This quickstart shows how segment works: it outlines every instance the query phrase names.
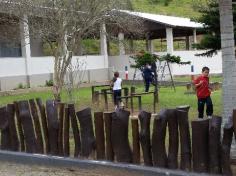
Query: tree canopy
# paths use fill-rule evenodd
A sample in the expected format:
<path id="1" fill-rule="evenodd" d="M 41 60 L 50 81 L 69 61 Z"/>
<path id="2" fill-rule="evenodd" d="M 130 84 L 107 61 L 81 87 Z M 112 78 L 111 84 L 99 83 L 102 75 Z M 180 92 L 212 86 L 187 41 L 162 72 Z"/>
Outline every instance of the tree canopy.
<path id="1" fill-rule="evenodd" d="M 197 7 L 198 11 L 203 15 L 196 20 L 199 22 L 204 24 L 203 32 L 205 33 L 205 34 L 199 44 L 193 45 L 198 49 L 205 49 L 208 51 L 207 52 L 199 54 L 199 55 L 206 56 L 211 56 L 217 53 L 218 52 L 216 51 L 221 49 L 221 43 L 220 24 L 219 5 L 218 0 L 207 0 L 206 4 L 199 4 Z M 236 24 L 236 7 L 233 7 L 233 9 L 234 27 Z M 234 28 L 234 32 L 236 35 L 236 31 Z"/>

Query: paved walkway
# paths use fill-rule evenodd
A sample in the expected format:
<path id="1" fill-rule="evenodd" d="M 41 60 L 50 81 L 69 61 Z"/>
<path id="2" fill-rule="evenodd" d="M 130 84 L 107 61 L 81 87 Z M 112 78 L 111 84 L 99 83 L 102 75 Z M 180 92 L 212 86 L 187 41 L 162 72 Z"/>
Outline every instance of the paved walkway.
<path id="1" fill-rule="evenodd" d="M 49 167 L 32 165 L 28 165 L 18 164 L 6 162 L 0 162 L 0 176 L 112 176 L 141 176 L 141 173 L 140 175 L 136 173 L 134 174 L 123 171 L 121 172 L 117 170 L 113 170 L 109 168 L 105 169 L 91 169 L 93 170 L 88 169 L 66 168 Z"/>

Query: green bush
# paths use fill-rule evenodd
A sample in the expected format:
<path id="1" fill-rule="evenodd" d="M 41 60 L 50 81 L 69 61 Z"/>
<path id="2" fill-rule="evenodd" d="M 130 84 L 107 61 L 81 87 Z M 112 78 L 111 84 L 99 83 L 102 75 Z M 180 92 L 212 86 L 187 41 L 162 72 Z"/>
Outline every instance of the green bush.
<path id="1" fill-rule="evenodd" d="M 51 78 L 50 80 L 46 80 L 45 85 L 45 86 L 49 87 L 53 86 L 53 80 Z"/>

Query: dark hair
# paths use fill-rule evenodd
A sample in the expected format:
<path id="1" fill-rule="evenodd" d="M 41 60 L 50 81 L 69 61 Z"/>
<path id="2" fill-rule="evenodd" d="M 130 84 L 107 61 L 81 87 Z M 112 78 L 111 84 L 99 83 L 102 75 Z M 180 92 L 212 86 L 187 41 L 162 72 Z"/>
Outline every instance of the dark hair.
<path id="1" fill-rule="evenodd" d="M 114 77 L 117 77 L 115 78 L 119 77 L 119 72 L 115 72 L 114 75 Z"/>
<path id="2" fill-rule="evenodd" d="M 202 72 L 206 71 L 206 70 L 210 71 L 209 67 L 206 67 L 206 66 L 202 68 Z"/>

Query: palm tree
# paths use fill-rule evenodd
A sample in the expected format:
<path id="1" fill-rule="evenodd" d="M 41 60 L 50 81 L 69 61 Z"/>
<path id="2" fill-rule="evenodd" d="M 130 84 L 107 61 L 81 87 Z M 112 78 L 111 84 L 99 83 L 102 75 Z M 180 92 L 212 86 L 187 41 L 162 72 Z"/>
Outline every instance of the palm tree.
<path id="1" fill-rule="evenodd" d="M 220 19 L 221 37 L 222 59 L 223 82 L 223 93 L 222 97 L 223 101 L 223 114 L 224 122 L 228 122 L 226 121 L 231 120 L 233 119 L 231 118 L 233 110 L 236 106 L 236 67 L 234 39 L 234 32 L 232 9 L 232 0 L 219 0 L 220 14 Z"/>

